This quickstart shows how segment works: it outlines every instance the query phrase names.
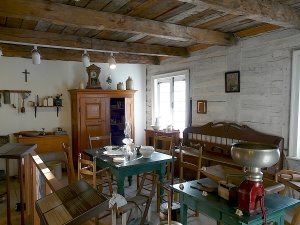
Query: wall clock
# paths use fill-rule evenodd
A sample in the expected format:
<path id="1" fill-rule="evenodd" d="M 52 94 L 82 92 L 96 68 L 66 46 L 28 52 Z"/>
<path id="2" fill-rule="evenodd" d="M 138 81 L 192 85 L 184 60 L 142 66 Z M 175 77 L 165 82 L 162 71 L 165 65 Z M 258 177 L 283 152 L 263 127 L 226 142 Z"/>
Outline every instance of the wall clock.
<path id="1" fill-rule="evenodd" d="M 88 76 L 88 80 L 86 88 L 89 89 L 95 88 L 102 89 L 101 84 L 99 80 L 99 76 L 101 71 L 101 68 L 93 64 L 86 68 Z"/>

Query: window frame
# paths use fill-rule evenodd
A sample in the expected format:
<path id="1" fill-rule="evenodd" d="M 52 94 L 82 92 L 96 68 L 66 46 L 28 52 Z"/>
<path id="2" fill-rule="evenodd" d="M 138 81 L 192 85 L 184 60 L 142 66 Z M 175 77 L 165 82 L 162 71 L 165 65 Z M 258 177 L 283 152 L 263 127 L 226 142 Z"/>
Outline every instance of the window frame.
<path id="1" fill-rule="evenodd" d="M 289 142 L 289 146 L 288 155 L 289 157 L 293 157 L 300 158 L 300 137 L 298 138 L 300 126 L 299 121 L 299 114 L 300 110 L 299 109 L 300 81 L 300 50 L 295 50 L 297 51 L 293 51 L 292 66 L 291 88 L 291 96 L 290 117 Z"/>
<path id="2" fill-rule="evenodd" d="M 186 109 L 185 122 L 186 126 L 188 126 L 189 122 L 190 107 L 189 108 L 190 90 L 190 74 L 188 68 L 187 70 L 183 70 L 172 72 L 154 75 L 151 78 L 151 82 L 152 94 L 151 98 L 152 110 L 151 114 L 152 116 L 151 121 L 153 125 L 154 123 L 158 113 L 158 109 L 156 108 L 155 101 L 157 95 L 158 95 L 157 91 L 158 79 L 163 78 L 174 77 L 182 75 L 185 76 L 186 86 L 186 98 L 185 111 Z"/>

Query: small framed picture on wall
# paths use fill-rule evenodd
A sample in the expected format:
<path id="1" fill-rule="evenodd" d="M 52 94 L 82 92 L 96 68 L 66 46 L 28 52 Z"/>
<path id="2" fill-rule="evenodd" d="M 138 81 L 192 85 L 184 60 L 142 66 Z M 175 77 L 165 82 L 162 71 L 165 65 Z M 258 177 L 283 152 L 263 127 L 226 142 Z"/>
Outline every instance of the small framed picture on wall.
<path id="1" fill-rule="evenodd" d="M 230 72 L 226 72 L 225 75 L 225 91 L 226 93 L 235 92 L 240 92 L 240 71 L 234 71 Z"/>
<path id="2" fill-rule="evenodd" d="M 205 100 L 198 100 L 197 103 L 197 113 L 204 114 L 208 113 L 207 112 L 207 101 Z"/>

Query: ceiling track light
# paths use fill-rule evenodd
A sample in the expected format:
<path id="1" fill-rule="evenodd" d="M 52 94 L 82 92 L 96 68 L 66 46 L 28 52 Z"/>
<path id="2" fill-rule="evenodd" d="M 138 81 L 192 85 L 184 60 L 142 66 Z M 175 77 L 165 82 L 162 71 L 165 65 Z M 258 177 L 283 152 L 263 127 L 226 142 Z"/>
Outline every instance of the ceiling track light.
<path id="1" fill-rule="evenodd" d="M 115 69 L 116 67 L 116 62 L 112 52 L 111 53 L 111 54 L 108 59 L 109 68 L 111 69 Z"/>
<path id="2" fill-rule="evenodd" d="M 82 55 L 82 62 L 84 67 L 89 67 L 90 65 L 90 58 L 86 50 L 84 50 L 84 53 Z"/>
<path id="3" fill-rule="evenodd" d="M 41 55 L 38 49 L 37 50 L 37 46 L 34 46 L 34 48 L 31 52 L 32 56 L 32 61 L 34 65 L 39 65 L 41 62 Z"/>

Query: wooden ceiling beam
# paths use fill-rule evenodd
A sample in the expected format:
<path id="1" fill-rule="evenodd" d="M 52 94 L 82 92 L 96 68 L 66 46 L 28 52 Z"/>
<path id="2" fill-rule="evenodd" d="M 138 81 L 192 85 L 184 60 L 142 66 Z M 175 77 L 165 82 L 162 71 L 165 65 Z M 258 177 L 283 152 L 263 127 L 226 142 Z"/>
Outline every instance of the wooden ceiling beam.
<path id="1" fill-rule="evenodd" d="M 300 11 L 292 8 L 288 5 L 283 3 L 285 1 L 271 0 L 223 0 L 177 0 L 179 1 L 192 4 L 203 7 L 207 7 L 218 11 L 222 11 L 230 14 L 237 15 L 242 15 L 250 19 L 262 22 L 284 27 L 289 28 L 300 28 Z"/>
<path id="2" fill-rule="evenodd" d="M 21 44 L 26 43 L 54 47 L 78 48 L 84 50 L 107 51 L 122 53 L 136 54 L 140 55 L 163 56 L 171 56 L 188 57 L 190 52 L 186 48 L 180 47 L 171 47 L 155 45 L 144 44 L 136 43 L 130 43 L 113 41 L 109 41 L 73 35 L 69 35 L 59 34 L 47 32 L 27 30 L 23 29 L 0 27 L 0 43 L 1 41 L 17 42 Z"/>
<path id="3" fill-rule="evenodd" d="M 208 30 L 177 25 L 173 24 L 160 22 L 147 19 L 133 17 L 111 13 L 76 7 L 40 0 L 1 0 L 0 16 L 2 16 L 25 19 L 40 20 L 57 24 L 100 30 L 104 29 L 108 30 L 132 33 L 137 34 L 143 34 L 178 41 L 192 41 L 196 43 L 201 43 L 221 45 L 229 46 L 236 43 L 235 37 L 231 34 Z"/>
<path id="4" fill-rule="evenodd" d="M 82 51 L 65 49 L 47 48 L 40 47 L 38 48 L 41 53 L 41 60 L 52 60 L 73 61 L 81 61 Z M 134 55 L 130 54 L 114 54 L 117 63 L 138 64 L 142 64 L 159 65 L 160 61 L 158 57 L 152 56 Z M 0 48 L 1 46 L 3 52 L 3 56 L 8 57 L 12 57 L 31 58 L 31 50 L 34 48 L 31 46 L 23 46 L 19 45 L 7 44 L 0 43 Z M 90 55 L 91 62 L 103 63 L 107 63 L 110 53 L 98 52 L 89 52 L 89 57 Z"/>

